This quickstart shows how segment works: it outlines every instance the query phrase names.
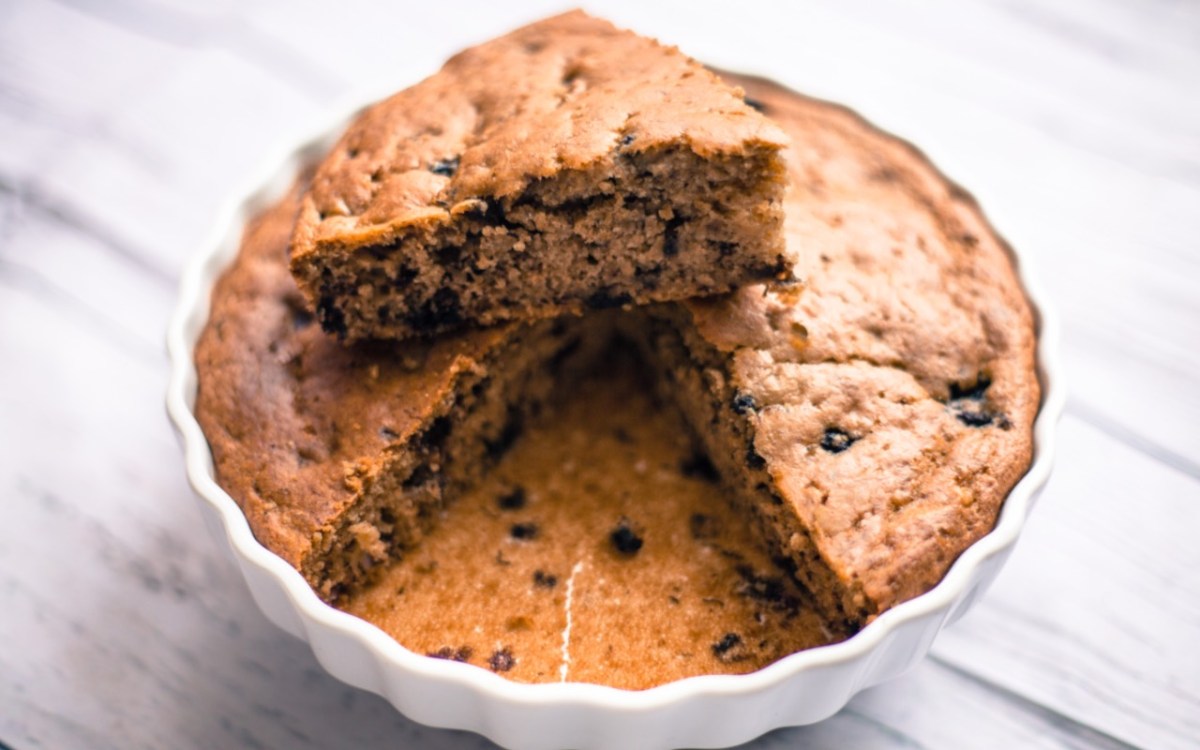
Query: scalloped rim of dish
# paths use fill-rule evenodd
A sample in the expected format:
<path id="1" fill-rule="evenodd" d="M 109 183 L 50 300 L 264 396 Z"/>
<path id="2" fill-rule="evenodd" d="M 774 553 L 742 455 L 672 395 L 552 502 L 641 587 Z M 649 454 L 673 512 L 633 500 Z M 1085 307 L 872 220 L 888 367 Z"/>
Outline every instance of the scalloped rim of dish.
<path id="1" fill-rule="evenodd" d="M 781 716 L 769 721 L 744 722 L 740 732 L 683 731 L 677 726 L 666 732 L 670 741 L 712 747 L 744 742 L 774 728 L 818 721 L 835 712 L 860 690 L 901 673 L 925 656 L 936 634 L 949 621 L 962 615 L 978 596 L 964 602 L 970 592 L 981 593 L 999 569 L 983 572 L 984 563 L 1011 552 L 1037 497 L 1050 475 L 1056 428 L 1066 401 L 1059 359 L 1060 328 L 1057 313 L 1046 301 L 1042 288 L 1015 248 L 1011 252 L 1018 275 L 1034 311 L 1038 327 L 1037 361 L 1043 397 L 1034 426 L 1034 453 L 1030 468 L 1006 498 L 994 529 L 964 551 L 938 585 L 924 594 L 890 608 L 846 641 L 795 653 L 748 674 L 695 676 L 639 691 L 585 683 L 517 683 L 478 667 L 417 655 L 372 624 L 334 608 L 321 601 L 299 572 L 256 540 L 238 504 L 215 482 L 211 451 L 192 410 L 197 380 L 192 350 L 208 318 L 212 286 L 237 253 L 245 222 L 288 189 L 301 167 L 325 152 L 359 111 L 397 89 L 395 85 L 356 93 L 331 109 L 335 115 L 276 150 L 221 210 L 208 237 L 189 260 L 181 279 L 178 302 L 167 331 L 170 377 L 166 397 L 167 410 L 183 445 L 187 476 L 194 491 L 219 517 L 226 540 L 241 563 L 252 566 L 278 583 L 300 620 L 310 645 L 315 638 L 304 620 L 347 636 L 370 651 L 378 665 L 446 685 L 467 689 L 498 707 L 525 707 L 547 712 L 567 708 L 627 715 L 675 709 L 706 697 L 760 695 L 822 667 L 848 666 L 856 670 L 847 695 L 833 701 L 838 707 L 819 716 Z M 570 726 L 546 733 L 546 725 L 530 727 L 526 736 L 508 726 L 498 730 L 494 711 L 483 706 L 476 713 L 441 722 L 412 711 L 410 718 L 443 727 L 476 731 L 498 742 L 543 746 L 588 744 L 594 738 L 573 736 Z M 915 651 L 900 659 L 901 668 L 876 674 L 887 638 L 903 626 L 926 620 Z M 386 682 L 377 674 L 343 679 L 387 697 L 403 712 L 397 698 L 386 694 Z M 263 612 L 282 627 L 280 613 Z M 641 735 L 649 746 L 656 746 L 655 737 Z"/>

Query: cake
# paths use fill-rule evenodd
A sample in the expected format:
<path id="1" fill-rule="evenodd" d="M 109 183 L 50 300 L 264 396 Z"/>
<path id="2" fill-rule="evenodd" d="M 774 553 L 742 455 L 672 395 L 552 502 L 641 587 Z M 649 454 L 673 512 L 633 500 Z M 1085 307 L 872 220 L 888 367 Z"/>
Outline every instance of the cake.
<path id="1" fill-rule="evenodd" d="M 430 613 L 442 601 L 451 620 L 482 629 L 475 642 L 448 626 L 438 635 L 397 635 L 418 652 L 465 661 L 523 680 L 587 678 L 630 686 L 646 685 L 648 670 L 593 644 L 637 642 L 646 627 L 664 632 L 650 653 L 702 655 L 664 668 L 670 675 L 737 670 L 852 633 L 884 610 L 935 586 L 960 552 L 992 528 L 1003 499 L 1028 467 L 1039 394 L 1034 357 L 1037 330 L 1007 249 L 969 195 L 938 173 L 920 153 L 840 107 L 806 98 L 764 81 L 726 75 L 787 135 L 786 260 L 796 276 L 709 297 L 472 329 L 430 340 L 344 343 L 320 330 L 288 270 L 289 239 L 308 187 L 306 180 L 249 226 L 239 255 L 215 288 L 210 319 L 197 347 L 197 415 L 212 447 L 217 480 L 243 508 L 256 537 L 299 569 L 323 598 L 385 622 L 388 582 L 405 586 L 416 613 Z M 577 489 L 581 519 L 596 518 L 585 549 L 545 537 L 555 505 L 538 500 L 516 467 L 555 434 L 555 418 L 628 419 L 612 398 L 645 415 L 647 436 L 673 430 L 682 443 L 642 448 L 648 465 L 670 465 L 686 442 L 688 471 L 713 483 L 685 482 L 659 494 L 638 477 L 605 472 L 605 490 Z M 734 555 L 695 574 L 689 596 L 723 587 L 749 625 L 684 612 L 663 587 L 678 571 L 649 571 L 621 579 L 658 538 L 683 539 L 698 506 L 717 495 L 733 501 L 714 527 L 700 523 L 704 544 L 751 561 L 743 574 Z M 611 611 L 581 601 L 569 664 L 562 650 L 567 585 L 580 559 L 586 571 L 602 552 L 619 595 L 634 602 L 622 625 L 589 631 L 588 617 L 617 624 Z M 510 545 L 513 578 L 493 582 L 544 600 L 531 612 L 502 597 L 461 597 L 495 572 L 497 545 Z M 588 373 L 613 374 L 640 367 L 643 395 L 621 397 L 590 384 Z M 664 504 L 653 524 L 617 501 L 606 516 L 601 501 L 627 479 L 629 498 Z M 687 537 L 662 558 L 694 562 Z M 779 611 L 757 607 L 746 591 L 790 604 Z M 607 436 L 594 441 L 625 460 Z M 487 510 L 488 523 L 468 520 Z"/>
<path id="2" fill-rule="evenodd" d="M 325 330 L 345 339 L 426 337 L 455 329 L 725 292 L 746 282 L 787 276 L 781 233 L 785 134 L 742 100 L 742 93 L 678 51 L 575 11 L 542 21 L 456 55 L 435 75 L 368 109 L 354 122 L 318 168 L 298 215 L 291 254 L 291 270 Z"/>

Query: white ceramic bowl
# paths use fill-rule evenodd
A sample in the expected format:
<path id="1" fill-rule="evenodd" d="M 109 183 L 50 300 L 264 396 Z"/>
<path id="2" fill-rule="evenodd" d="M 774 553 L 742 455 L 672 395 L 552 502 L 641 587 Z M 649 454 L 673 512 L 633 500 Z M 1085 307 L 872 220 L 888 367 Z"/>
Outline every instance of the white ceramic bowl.
<path id="1" fill-rule="evenodd" d="M 207 320 L 211 287 L 237 252 L 246 222 L 285 193 L 302 165 L 320 158 L 363 105 L 380 97 L 366 95 L 344 109 L 326 125 L 276 156 L 222 212 L 212 235 L 189 264 L 183 276 L 179 301 L 167 334 L 171 368 L 166 407 L 184 446 L 187 473 L 210 529 L 228 544 L 260 609 L 278 626 L 308 642 L 323 667 L 344 682 L 382 695 L 407 716 L 424 724 L 477 732 L 504 746 L 527 748 L 618 748 L 725 747 L 742 743 L 778 727 L 814 723 L 837 713 L 858 691 L 899 675 L 924 657 L 941 628 L 960 617 L 984 592 L 1008 557 L 1050 471 L 1054 433 L 1065 399 L 1057 364 L 1058 323 L 1024 263 L 1018 270 L 1040 321 L 1038 357 L 1044 399 L 1035 425 L 1033 466 L 1008 496 L 995 529 L 965 551 L 934 590 L 888 610 L 848 641 L 796 653 L 752 674 L 693 677 L 638 692 L 588 684 L 519 684 L 477 667 L 413 654 L 375 626 L 322 603 L 298 572 L 257 541 L 239 507 L 215 481 L 210 450 L 193 412 L 197 380 L 192 350 Z"/>

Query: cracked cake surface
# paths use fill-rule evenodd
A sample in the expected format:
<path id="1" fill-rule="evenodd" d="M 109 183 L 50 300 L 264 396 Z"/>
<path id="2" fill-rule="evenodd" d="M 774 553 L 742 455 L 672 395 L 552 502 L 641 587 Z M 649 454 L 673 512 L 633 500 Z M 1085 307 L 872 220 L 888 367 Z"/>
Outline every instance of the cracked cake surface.
<path id="1" fill-rule="evenodd" d="M 742 92 L 678 51 L 576 11 L 527 26 L 456 55 L 437 74 L 369 108 L 352 124 L 318 169 L 297 218 L 290 266 L 324 329 L 346 339 L 411 337 L 478 325 L 723 292 L 747 282 L 786 275 L 781 233 L 785 133 L 743 101 Z"/>

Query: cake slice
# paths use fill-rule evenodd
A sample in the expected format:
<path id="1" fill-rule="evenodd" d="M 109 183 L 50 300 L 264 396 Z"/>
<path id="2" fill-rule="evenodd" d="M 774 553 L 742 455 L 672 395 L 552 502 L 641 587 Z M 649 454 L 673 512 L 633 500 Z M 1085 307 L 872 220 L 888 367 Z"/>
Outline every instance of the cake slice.
<path id="1" fill-rule="evenodd" d="M 298 218 L 291 249 L 291 269 L 324 330 L 347 340 L 428 336 L 463 327 L 707 295 L 788 273 L 781 237 L 785 134 L 744 101 L 742 92 L 678 51 L 576 11 L 533 24 L 453 57 L 437 74 L 370 108 L 355 121 L 319 167 Z"/>
<path id="2" fill-rule="evenodd" d="M 430 341 L 344 346 L 322 333 L 303 304 L 287 268 L 288 240 L 299 203 L 299 188 L 255 220 L 246 231 L 239 256 L 214 289 L 210 320 L 195 349 L 199 378 L 196 413 L 213 452 L 216 479 L 240 504 L 258 540 L 298 569 L 323 599 L 331 601 L 371 580 L 387 561 L 400 557 L 425 535 L 446 503 L 474 483 L 509 449 L 528 417 L 539 409 L 555 383 L 606 344 L 611 326 L 604 318 L 505 325 Z"/>

